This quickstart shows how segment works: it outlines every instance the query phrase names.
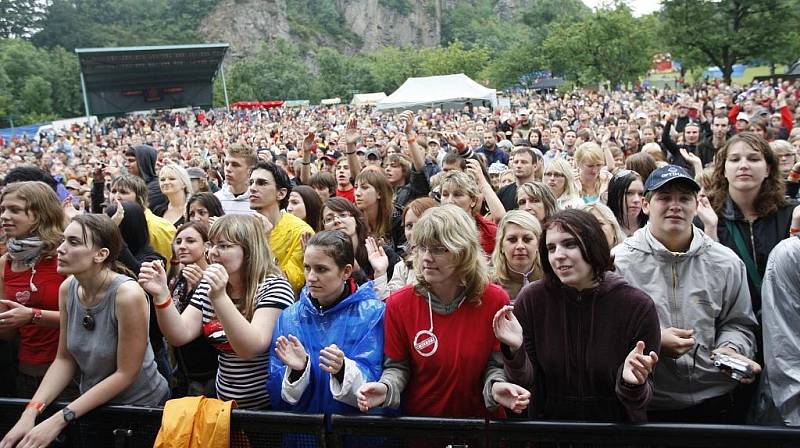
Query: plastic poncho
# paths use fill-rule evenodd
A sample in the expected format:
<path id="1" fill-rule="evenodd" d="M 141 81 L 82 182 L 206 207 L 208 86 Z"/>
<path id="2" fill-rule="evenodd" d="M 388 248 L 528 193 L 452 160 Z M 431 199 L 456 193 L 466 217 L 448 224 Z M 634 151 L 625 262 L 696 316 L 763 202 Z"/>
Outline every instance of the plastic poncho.
<path id="1" fill-rule="evenodd" d="M 301 292 L 300 300 L 282 312 L 273 331 L 270 359 L 268 389 L 273 409 L 277 410 L 312 413 L 358 414 L 359 409 L 334 399 L 330 387 L 330 375 L 319 367 L 319 350 L 335 343 L 344 353 L 349 362 L 354 362 L 363 375 L 365 382 L 378 381 L 381 375 L 384 349 L 383 319 L 385 307 L 370 282 L 362 285 L 348 297 L 329 310 L 319 311 L 310 300 L 307 286 Z M 275 342 L 279 336 L 288 337 L 290 333 L 299 339 L 309 356 L 310 382 L 297 403 L 292 405 L 282 399 L 281 389 L 286 367 L 275 352 Z"/>

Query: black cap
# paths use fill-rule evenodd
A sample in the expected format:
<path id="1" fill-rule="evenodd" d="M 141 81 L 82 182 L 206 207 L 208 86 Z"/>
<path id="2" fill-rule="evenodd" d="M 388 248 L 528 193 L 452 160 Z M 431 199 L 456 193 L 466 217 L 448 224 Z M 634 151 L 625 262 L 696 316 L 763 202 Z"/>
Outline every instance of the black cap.
<path id="1" fill-rule="evenodd" d="M 645 192 L 654 191 L 671 182 L 680 180 L 687 184 L 691 188 L 695 191 L 699 191 L 701 188 L 694 179 L 684 168 L 674 165 L 667 165 L 653 171 L 646 180 L 644 187 Z"/>

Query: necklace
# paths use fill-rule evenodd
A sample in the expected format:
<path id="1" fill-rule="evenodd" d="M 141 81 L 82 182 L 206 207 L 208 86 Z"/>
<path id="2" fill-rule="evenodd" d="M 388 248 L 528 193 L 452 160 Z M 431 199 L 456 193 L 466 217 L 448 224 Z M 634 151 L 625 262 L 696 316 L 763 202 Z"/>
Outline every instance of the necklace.
<path id="1" fill-rule="evenodd" d="M 530 282 L 528 278 L 534 271 L 535 269 L 535 263 L 527 273 L 520 272 L 515 270 L 508 265 L 507 266 L 508 270 L 509 270 L 514 273 L 519 275 L 523 277 L 522 287 L 523 287 L 527 286 Z"/>
<path id="2" fill-rule="evenodd" d="M 435 354 L 438 348 L 438 339 L 433 332 L 434 328 L 433 322 L 432 303 L 430 292 L 427 293 L 428 298 L 430 325 L 429 330 L 421 330 L 417 332 L 413 341 L 413 345 L 416 351 L 423 357 L 429 357 Z"/>
<path id="3" fill-rule="evenodd" d="M 95 320 L 88 306 L 85 306 L 85 314 L 82 320 L 82 325 L 85 329 L 89 331 L 93 331 L 95 327 Z M 84 301 L 88 302 L 87 299 L 94 298 L 97 294 L 104 286 L 110 274 L 108 270 L 103 281 L 97 289 L 91 295 L 87 295 L 85 286 L 84 289 Z"/>

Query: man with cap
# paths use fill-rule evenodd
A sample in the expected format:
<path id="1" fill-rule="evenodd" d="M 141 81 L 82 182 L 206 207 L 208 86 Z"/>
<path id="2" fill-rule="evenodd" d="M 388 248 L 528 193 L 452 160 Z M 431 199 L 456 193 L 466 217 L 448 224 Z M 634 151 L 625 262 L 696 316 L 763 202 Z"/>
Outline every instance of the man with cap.
<path id="1" fill-rule="evenodd" d="M 193 192 L 206 192 L 211 191 L 213 187 L 207 182 L 207 175 L 202 168 L 195 167 L 187 168 L 187 172 L 189 176 Z"/>
<path id="2" fill-rule="evenodd" d="M 381 154 L 378 149 L 369 149 L 365 151 L 365 166 L 376 166 L 380 168 L 382 165 L 382 158 Z"/>
<path id="3" fill-rule="evenodd" d="M 683 132 L 683 143 L 679 145 L 672 138 L 671 133 L 674 120 L 673 116 L 667 116 L 665 125 L 662 134 L 662 147 L 669 153 L 671 162 L 688 170 L 691 174 L 695 174 L 691 164 L 684 157 L 681 153 L 681 149 L 685 149 L 688 153 L 696 155 L 701 161 L 704 166 L 712 162 L 714 158 L 715 152 L 714 148 L 708 142 L 700 140 L 706 132 L 704 128 L 708 127 L 707 123 L 702 124 L 697 121 L 689 121 L 685 123 L 682 130 L 678 130 L 677 124 L 675 128 L 678 132 Z"/>
<path id="4" fill-rule="evenodd" d="M 732 399 L 739 383 L 752 383 L 762 368 L 752 360 L 756 349 L 754 331 L 757 325 L 752 309 L 744 264 L 730 249 L 716 242 L 692 223 L 700 208 L 710 207 L 706 198 L 698 199 L 699 186 L 686 170 L 674 165 L 667 165 L 652 172 L 645 183 L 645 195 L 641 207 L 649 219 L 648 223 L 612 251 L 616 268 L 630 283 L 648 293 L 656 305 L 662 330 L 660 361 L 654 372 L 654 395 L 648 410 L 649 421 L 700 423 L 742 423 L 743 412 L 734 405 L 749 405 Z M 714 364 L 731 360 L 740 363 L 747 372 L 734 376 L 731 370 Z"/>

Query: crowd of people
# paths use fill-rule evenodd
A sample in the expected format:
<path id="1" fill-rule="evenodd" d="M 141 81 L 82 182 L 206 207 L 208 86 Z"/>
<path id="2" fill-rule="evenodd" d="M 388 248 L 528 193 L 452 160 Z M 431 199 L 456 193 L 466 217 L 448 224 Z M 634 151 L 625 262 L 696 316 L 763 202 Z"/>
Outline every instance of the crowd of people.
<path id="1" fill-rule="evenodd" d="M 19 421 L 0 442 L 0 448 L 46 446 L 67 425 L 102 404 L 162 405 L 170 398 L 199 394 L 234 401 L 243 409 L 322 413 L 511 418 L 633 422 L 800 424 L 799 388 L 800 206 L 800 83 L 780 80 L 738 88 L 717 84 L 629 91 L 514 94 L 509 111 L 466 105 L 463 109 L 384 112 L 344 107 L 157 113 L 107 119 L 92 127 L 76 126 L 53 134 L 2 141 L 0 317 L 2 395 L 30 399 Z M 41 422 L 36 418 L 56 399 L 69 405 Z"/>

